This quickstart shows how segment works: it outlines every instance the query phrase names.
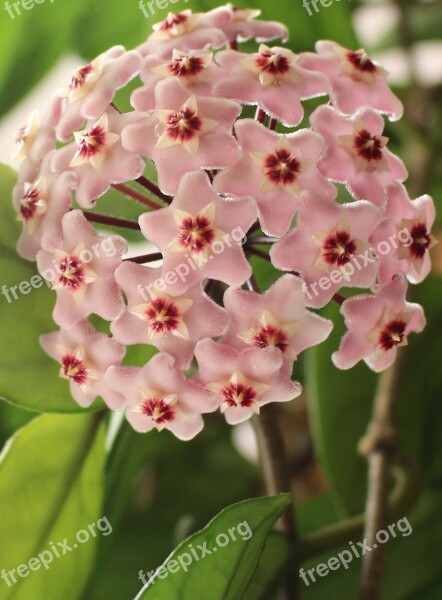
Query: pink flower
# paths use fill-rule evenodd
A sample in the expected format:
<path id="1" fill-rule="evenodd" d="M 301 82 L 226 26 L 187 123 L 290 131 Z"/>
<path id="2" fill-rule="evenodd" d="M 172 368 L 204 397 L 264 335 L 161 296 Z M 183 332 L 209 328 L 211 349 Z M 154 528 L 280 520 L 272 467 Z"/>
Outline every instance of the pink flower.
<path id="1" fill-rule="evenodd" d="M 252 55 L 231 50 L 221 51 L 216 57 L 218 64 L 224 69 L 225 75 L 215 86 L 214 91 L 216 95 L 237 100 L 244 103 L 258 105 L 270 115 L 290 127 L 298 125 L 302 119 L 304 113 L 301 100 L 326 93 L 323 78 L 314 73 L 308 72 L 297 64 L 298 56 L 288 49 L 277 47 L 270 48 L 262 43 L 258 52 Z"/>
<path id="2" fill-rule="evenodd" d="M 283 363 L 281 351 L 274 347 L 268 347 L 263 349 L 247 348 L 242 350 L 208 339 L 200 341 L 196 346 L 195 353 L 199 368 L 197 379 L 203 383 L 206 389 L 216 394 L 221 411 L 229 424 L 234 425 L 249 419 L 253 413 L 258 414 L 262 406 L 271 402 L 283 402 L 288 401 L 300 395 L 302 389 L 300 384 L 292 381 L 284 374 L 282 368 Z"/>
<path id="3" fill-rule="evenodd" d="M 167 62 L 153 55 L 145 58 L 141 76 L 144 85 L 133 92 L 131 98 L 132 104 L 137 110 L 148 111 L 155 109 L 155 91 L 157 83 L 162 80 L 174 78 L 180 82 L 188 92 L 188 96 L 212 96 L 212 88 L 222 70 L 213 62 L 213 53 L 209 51 L 199 50 L 184 52 L 174 49 L 172 57 Z"/>
<path id="4" fill-rule="evenodd" d="M 306 303 L 316 308 L 324 306 L 342 286 L 367 288 L 374 282 L 377 270 L 377 264 L 369 248 L 368 239 L 382 217 L 382 212 L 370 203 L 363 201 L 340 205 L 332 201 L 312 195 L 303 200 L 298 215 L 297 227 L 271 248 L 270 254 L 272 262 L 277 268 L 289 271 L 295 271 L 301 274 L 305 282 L 304 290 L 308 299 Z"/>
<path id="5" fill-rule="evenodd" d="M 129 367 L 109 367 L 105 379 L 109 386 L 124 396 L 127 405 L 126 412 L 126 418 L 135 430 L 144 433 L 156 428 L 159 432 L 167 428 L 178 438 L 182 440 L 189 440 L 196 436 L 203 428 L 203 421 L 201 414 L 215 411 L 217 407 L 213 395 L 194 380 L 187 380 L 181 371 L 176 368 L 174 358 L 163 352 L 154 356 L 143 368 Z"/>
<path id="6" fill-rule="evenodd" d="M 403 107 L 400 101 L 389 88 L 386 78 L 388 72 L 371 60 L 363 49 L 355 51 L 348 50 L 331 41 L 318 41 L 315 46 L 317 53 L 302 53 L 298 62 L 303 68 L 325 74 L 327 82 L 328 92 L 335 107 L 344 114 L 351 114 L 361 107 L 366 105 L 380 112 L 389 114 L 394 121 L 400 119 L 403 113 Z"/>
<path id="7" fill-rule="evenodd" d="M 400 272 L 405 273 L 410 283 L 420 283 L 428 274 L 431 268 L 431 263 L 429 250 L 438 242 L 431 234 L 431 230 L 435 217 L 435 210 L 432 198 L 426 194 L 415 200 L 411 201 L 405 188 L 402 184 L 397 183 L 387 187 L 387 200 L 384 213 L 385 217 L 373 233 L 370 239 L 371 245 L 379 247 L 379 279 L 382 284 L 390 281 L 394 274 Z M 390 252 L 384 252 L 383 248 L 390 248 Z"/>
<path id="8" fill-rule="evenodd" d="M 86 119 L 95 120 L 99 119 L 108 108 L 112 101 L 117 90 L 127 84 L 140 71 L 142 60 L 140 55 L 134 51 L 127 52 L 123 46 L 114 46 L 88 64 L 80 67 L 74 72 L 67 88 L 60 91 L 59 96 L 65 98 L 62 115 L 57 127 L 57 137 L 63 141 L 68 141 L 72 133 L 80 128 Z"/>
<path id="9" fill-rule="evenodd" d="M 201 168 L 216 169 L 233 165 L 239 157 L 239 148 L 232 134 L 232 125 L 241 112 L 241 106 L 229 100 L 197 97 L 191 94 L 175 79 L 159 82 L 155 91 L 156 107 L 154 113 L 141 122 L 127 128 L 122 135 L 123 145 L 131 151 L 151 158 L 155 162 L 160 187 L 165 194 L 175 194 L 184 174 Z"/>
<path id="10" fill-rule="evenodd" d="M 406 302 L 405 297 L 407 285 L 404 275 L 396 275 L 392 281 L 378 288 L 376 295 L 359 295 L 346 300 L 341 308 L 348 331 L 342 339 L 339 350 L 332 355 L 333 362 L 339 369 L 349 369 L 362 359 L 373 371 L 380 372 L 392 364 L 396 358 L 397 348 L 407 344 L 407 336 L 412 332 L 421 332 L 425 325 L 425 318 L 421 305 Z"/>
<path id="11" fill-rule="evenodd" d="M 61 173 L 67 170 L 74 170 L 78 179 L 76 198 L 81 207 L 88 208 L 93 206 L 97 198 L 106 192 L 112 184 L 120 183 L 138 178 L 144 172 L 144 162 L 139 155 L 127 150 L 122 142 L 124 130 L 130 125 L 141 121 L 143 117 L 136 113 L 120 114 L 110 106 L 99 120 L 88 122 L 86 129 L 75 133 L 75 142 L 57 150 L 52 159 L 51 168 L 57 173 Z"/>
<path id="12" fill-rule="evenodd" d="M 151 269 L 128 261 L 120 265 L 115 274 L 116 281 L 121 287 L 127 299 L 127 307 L 123 314 L 114 321 L 111 326 L 112 333 L 119 342 L 126 344 L 150 344 L 175 357 L 177 368 L 188 369 L 193 358 L 193 351 L 197 341 L 206 337 L 216 337 L 223 334 L 227 325 L 227 316 L 224 310 L 206 295 L 199 284 L 187 290 L 184 296 L 176 295 L 172 286 L 162 279 L 162 268 Z"/>
<path id="13" fill-rule="evenodd" d="M 243 42 L 253 38 L 260 42 L 268 41 L 279 38 L 286 42 L 288 38 L 288 29 L 282 24 L 277 22 L 265 21 L 256 21 L 255 19 L 260 16 L 262 10 L 256 9 L 243 9 L 233 4 L 229 3 L 225 6 L 232 12 L 232 17 L 231 21 L 221 27 L 230 43 L 231 42 L 237 41 Z"/>
<path id="14" fill-rule="evenodd" d="M 192 14 L 192 10 L 187 10 L 177 13 L 169 13 L 166 19 L 153 27 L 154 33 L 149 36 L 146 42 L 136 49 L 144 56 L 154 54 L 161 58 L 169 58 L 173 50 L 177 49 L 182 51 L 199 50 L 208 47 L 219 48 L 225 43 L 226 38 L 221 28 L 231 20 L 231 12 L 225 8 L 219 8 L 206 13 L 198 13 Z"/>
<path id="15" fill-rule="evenodd" d="M 73 210 L 65 215 L 62 221 L 63 243 L 53 252 L 42 250 L 37 253 L 37 263 L 39 271 L 45 279 L 52 282 L 58 295 L 53 314 L 54 321 L 62 328 L 70 328 L 78 322 L 93 313 L 107 320 L 112 320 L 118 317 L 124 307 L 120 291 L 114 279 L 114 271 L 121 262 L 121 257 L 127 250 L 126 241 L 118 235 L 102 236 L 97 234 L 92 226 L 88 223 L 80 210 Z"/>
<path id="16" fill-rule="evenodd" d="M 230 285 L 240 286 L 251 276 L 251 268 L 243 253 L 241 242 L 245 234 L 256 219 L 256 207 L 251 199 L 222 200 L 214 192 L 205 174 L 201 172 L 190 173 L 183 178 L 177 194 L 170 206 L 153 212 L 143 214 L 139 219 L 140 226 L 144 236 L 155 244 L 161 251 L 164 257 L 163 272 L 174 278 L 171 287 L 175 295 L 180 294 L 205 278 L 220 280 Z"/>
<path id="17" fill-rule="evenodd" d="M 333 326 L 332 322 L 306 310 L 302 279 L 291 275 L 285 275 L 276 281 L 264 294 L 260 294 L 241 289 L 229 288 L 224 295 L 224 305 L 230 318 L 228 333 L 221 339 L 225 343 L 241 348 L 249 346 L 256 348 L 276 347 L 281 351 L 287 362 L 291 365 L 301 352 L 307 348 L 318 344 L 325 340 L 331 332 Z"/>
<path id="18" fill-rule="evenodd" d="M 17 246 L 17 250 L 20 255 L 29 260 L 35 260 L 36 254 L 41 248 L 52 252 L 62 241 L 62 217 L 70 210 L 72 201 L 72 190 L 76 184 L 76 175 L 68 170 L 60 175 L 55 175 L 49 171 L 48 165 L 50 164 L 52 153 L 49 153 L 44 160 L 40 176 L 33 181 L 26 181 L 17 185 L 14 191 L 14 206 L 17 212 L 17 220 L 22 221 L 23 227 Z"/>
<path id="19" fill-rule="evenodd" d="M 68 380 L 71 394 L 78 404 L 83 407 L 89 407 L 99 395 L 111 409 L 116 410 L 123 408 L 125 403 L 123 396 L 105 384 L 104 375 L 110 365 L 120 365 L 125 353 L 125 348 L 107 335 L 96 333 L 89 321 L 80 321 L 71 330 L 64 330 L 40 336 L 40 343 L 47 354 L 60 363 L 60 377 Z"/>
<path id="20" fill-rule="evenodd" d="M 26 125 L 21 128 L 17 134 L 15 142 L 15 150 L 10 160 L 19 166 L 18 186 L 22 186 L 25 181 L 31 181 L 37 178 L 41 168 L 42 163 L 48 153 L 55 149 L 56 145 L 55 127 L 60 118 L 61 112 L 61 99 L 57 98 L 51 101 L 48 108 L 40 115 L 39 111 L 34 111 L 30 116 Z"/>
<path id="21" fill-rule="evenodd" d="M 235 132 L 244 154 L 236 165 L 221 172 L 215 177 L 214 188 L 217 192 L 241 196 L 250 195 L 255 199 L 259 208 L 259 216 L 262 229 L 270 235 L 279 236 L 286 233 L 297 210 L 304 192 L 315 191 L 332 199 L 336 198 L 336 189 L 319 172 L 316 165 L 324 145 L 322 137 L 309 130 L 304 129 L 288 135 L 277 134 L 253 120 L 245 119 L 235 124 Z"/>
<path id="22" fill-rule="evenodd" d="M 325 106 L 316 110 L 311 117 L 312 127 L 321 134 L 326 141 L 326 149 L 324 157 L 320 160 L 318 167 L 322 174 L 335 181 L 346 183 L 355 198 L 368 200 L 379 206 L 384 205 L 386 198 L 385 188 L 388 184 L 406 179 L 407 171 L 402 161 L 385 147 L 389 139 L 382 135 L 384 124 L 383 118 L 375 112 L 369 109 L 359 112 L 354 118 L 350 119 L 339 116 L 333 108 Z"/>

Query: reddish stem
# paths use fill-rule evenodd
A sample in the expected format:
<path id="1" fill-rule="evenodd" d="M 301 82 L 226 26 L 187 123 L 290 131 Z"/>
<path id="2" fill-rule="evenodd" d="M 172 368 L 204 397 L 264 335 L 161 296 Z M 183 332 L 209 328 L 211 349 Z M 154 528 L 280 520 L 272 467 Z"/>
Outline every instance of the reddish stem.
<path id="1" fill-rule="evenodd" d="M 172 198 L 162 192 L 158 186 L 145 177 L 142 176 L 135 180 L 139 184 L 146 189 L 151 192 L 166 203 L 169 204 L 172 202 Z"/>
<path id="2" fill-rule="evenodd" d="M 248 253 L 261 258 L 266 261 L 270 262 L 270 258 L 268 254 L 256 248 L 246 245 L 245 250 Z"/>
<path id="3" fill-rule="evenodd" d="M 151 253 L 125 259 L 125 260 L 133 262 L 140 264 L 148 263 L 163 259 L 163 256 L 161 252 L 154 252 L 156 253 Z"/>
<path id="4" fill-rule="evenodd" d="M 271 118 L 268 126 L 270 130 L 275 130 L 278 122 L 277 119 Z"/>
<path id="5" fill-rule="evenodd" d="M 264 236 L 255 236 L 253 237 L 249 237 L 248 242 L 254 244 L 268 244 L 270 245 L 275 243 L 279 241 L 277 238 L 275 238 Z"/>
<path id="6" fill-rule="evenodd" d="M 154 210 L 159 209 L 163 207 L 155 202 L 155 201 L 148 198 L 130 187 L 123 184 L 113 184 L 112 187 L 127 196 Z"/>
<path id="7" fill-rule="evenodd" d="M 238 43 L 236 39 L 230 42 L 229 43 L 229 48 L 236 51 L 237 49 L 238 51 Z"/>
<path id="8" fill-rule="evenodd" d="M 88 211 L 82 211 L 88 221 L 91 222 L 98 223 L 106 225 L 141 231 L 140 230 L 140 226 L 137 222 L 110 216 L 92 212 Z"/>
<path id="9" fill-rule="evenodd" d="M 260 107 L 258 106 L 255 118 L 259 123 L 264 123 L 264 122 L 266 115 L 265 111 Z"/>
<path id="10" fill-rule="evenodd" d="M 343 303 L 346 299 L 345 297 L 339 294 L 335 294 L 332 298 L 333 301 L 340 305 L 344 304 Z"/>

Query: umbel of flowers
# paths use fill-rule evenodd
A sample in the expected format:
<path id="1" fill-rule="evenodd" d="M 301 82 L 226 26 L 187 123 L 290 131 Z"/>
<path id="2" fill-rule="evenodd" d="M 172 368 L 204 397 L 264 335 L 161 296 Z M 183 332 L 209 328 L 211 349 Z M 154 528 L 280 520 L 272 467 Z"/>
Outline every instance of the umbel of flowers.
<path id="1" fill-rule="evenodd" d="M 348 369 L 361 360 L 378 373 L 393 363 L 398 347 L 406 344 L 409 333 L 422 331 L 425 321 L 421 306 L 406 301 L 407 285 L 421 282 L 430 270 L 434 208 L 429 195 L 411 201 L 403 184 L 408 174 L 402 161 L 389 150 L 383 119 L 398 120 L 403 106 L 387 85 L 387 72 L 360 50 L 348 50 L 331 41 L 318 41 L 315 52 L 295 53 L 271 41 L 288 39 L 286 28 L 279 23 L 256 21 L 259 11 L 239 9 L 230 4 L 204 14 L 171 13 L 136 50 L 113 47 L 77 70 L 41 113 L 35 112 L 18 136 L 15 158 L 20 166 L 13 202 L 23 226 L 17 252 L 36 263 L 41 274 L 53 283 L 54 298 L 53 318 L 59 329 L 41 336 L 42 348 L 60 364 L 60 376 L 68 380 L 72 397 L 85 408 L 100 396 L 111 410 L 124 410 L 129 423 L 139 432 L 167 428 L 183 441 L 194 437 L 203 427 L 202 415 L 219 409 L 229 424 L 241 423 L 269 402 L 286 402 L 301 394 L 301 385 L 291 379 L 293 364 L 304 350 L 326 340 L 333 324 L 313 311 L 337 301 L 348 329 L 331 358 L 338 369 Z M 111 217 L 105 207 L 109 188 L 140 202 L 139 222 Z M 155 247 L 150 253 L 127 259 L 128 245 L 123 236 L 98 233 L 99 224 L 135 230 Z M 272 286 L 261 294 L 248 259 L 255 254 L 283 272 Z M 122 364 L 127 344 L 146 344 L 158 350 L 143 368 Z M 131 94 L 132 111 L 122 112 L 113 100 L 117 91 L 139 75 L 142 84 Z M 89 317 L 97 315 L 110 323 L 110 335 L 96 332 Z M 305 118 L 305 99 L 323 97 L 324 103 Z M 239 43 L 252 39 L 257 42 L 254 53 L 240 52 Z M 145 176 L 146 163 L 152 162 L 158 175 L 155 183 Z M 345 288 L 359 288 L 361 292 L 347 299 L 338 292 Z M 97 198 L 105 214 L 96 211 Z M 162 258 L 161 267 L 150 264 Z"/>

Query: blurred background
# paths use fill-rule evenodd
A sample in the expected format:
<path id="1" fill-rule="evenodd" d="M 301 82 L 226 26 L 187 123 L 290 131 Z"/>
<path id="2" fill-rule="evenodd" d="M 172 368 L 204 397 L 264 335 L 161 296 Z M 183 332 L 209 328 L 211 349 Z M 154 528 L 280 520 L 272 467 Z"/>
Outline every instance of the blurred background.
<path id="1" fill-rule="evenodd" d="M 104 511 L 114 526 L 114 532 L 98 549 L 96 566 L 83 600 L 130 599 L 140 587 L 138 571 L 155 569 L 182 538 L 204 524 L 226 505 L 262 493 L 254 435 L 248 423 L 231 429 L 217 416 L 209 415 L 204 433 L 185 445 L 166 435 L 139 436 L 124 426 L 118 450 L 109 462 Z M 240 7 L 261 8 L 263 19 L 284 21 L 291 33 L 289 45 L 294 51 L 312 50 L 317 39 L 332 39 L 349 48 L 364 48 L 390 72 L 390 82 L 405 105 L 405 118 L 386 127 L 392 150 L 403 158 L 411 174 L 407 186 L 412 198 L 428 192 L 440 208 L 442 193 L 442 1 L 436 0 L 337 0 L 309 14 L 299 0 L 237 0 Z M 284 408 L 283 424 L 301 530 L 306 534 L 363 512 L 366 490 L 366 466 L 355 449 L 368 424 L 377 377 L 362 365 L 345 374 L 333 368 L 329 355 L 337 346 L 343 329 L 337 306 L 322 311 L 336 323 L 335 332 L 326 343 L 308 353 L 296 364 L 295 375 L 306 386 L 304 395 Z M 436 600 L 442 597 L 442 372 L 442 279 L 442 245 L 433 249 L 433 274 L 412 292 L 413 299 L 424 305 L 429 325 L 423 334 L 411 338 L 402 366 L 399 405 L 400 438 L 403 451 L 415 461 L 420 471 L 419 495 L 409 516 L 414 534 L 388 544 L 385 600 Z M 54 90 L 65 86 L 73 70 L 111 46 L 121 43 L 129 48 L 139 44 L 168 11 L 157 9 L 155 14 L 146 19 L 135 0 L 59 0 L 47 1 L 11 18 L 0 0 L 0 162 L 9 163 L 16 132 L 35 108 L 43 107 Z M 306 599 L 338 598 L 344 600 L 355 598 L 360 564 L 347 571 L 337 571 L 303 591 Z M 35 414 L 0 402 L 0 445 Z M 219 5 L 213 0 L 185 0 L 171 5 L 170 10 L 207 10 Z M 266 555 L 276 570 L 284 568 L 284 552 L 276 536 Z M 254 264 L 263 289 L 276 277 L 258 258 Z M 117 104 L 128 109 L 129 89 L 119 96 Z M 434 233 L 440 240 L 440 214 Z M 321 559 L 337 554 L 338 548 Z M 251 591 L 248 600 L 256 600 Z M 316 556 L 312 564 L 322 561 Z"/>

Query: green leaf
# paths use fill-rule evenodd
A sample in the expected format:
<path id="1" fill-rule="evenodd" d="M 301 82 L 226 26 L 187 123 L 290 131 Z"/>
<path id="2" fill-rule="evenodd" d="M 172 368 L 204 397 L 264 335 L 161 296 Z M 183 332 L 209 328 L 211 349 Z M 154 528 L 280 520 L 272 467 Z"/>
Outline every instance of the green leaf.
<path id="1" fill-rule="evenodd" d="M 92 536 L 88 526 L 94 524 L 102 517 L 103 476 L 105 456 L 104 443 L 104 428 L 98 424 L 97 418 L 89 415 L 44 415 L 36 418 L 17 433 L 7 444 L 0 458 L 0 512 L 3 516 L 0 523 L 0 566 L 8 571 L 28 562 L 45 551 L 49 569 L 41 563 L 37 570 L 31 570 L 24 579 L 14 572 L 9 578 L 10 588 L 5 581 L 1 581 L 1 599 L 28 600 L 45 600 L 49 598 L 68 598 L 74 600 L 80 597 L 92 569 L 94 556 L 100 533 L 96 527 L 97 536 Z M 66 557 L 58 543 L 66 539 L 72 549 Z M 82 541 L 75 536 L 80 529 L 89 532 L 89 541 L 82 533 Z M 58 559 L 52 549 L 51 541 L 60 552 Z M 50 552 L 53 561 L 49 564 Z"/>
<path id="2" fill-rule="evenodd" d="M 277 588 L 279 587 L 282 575 L 287 569 L 292 553 L 290 543 L 284 535 L 273 530 L 268 536 L 255 573 L 241 600 L 267 600 L 276 597 L 277 593 Z"/>
<path id="3" fill-rule="evenodd" d="M 292 500 L 288 493 L 273 497 L 248 500 L 233 505 L 220 512 L 205 528 L 193 535 L 177 547 L 163 565 L 169 564 L 170 560 L 181 561 L 181 566 L 191 558 L 192 564 L 188 567 L 180 566 L 176 572 L 163 571 L 167 574 L 165 578 L 156 578 L 153 585 L 142 589 L 136 600 L 147 600 L 151 598 L 158 600 L 181 600 L 185 598 L 209 598 L 213 600 L 236 600 L 242 597 L 257 567 L 267 537 L 273 524 Z M 199 547 L 205 544 L 212 554 L 196 561 L 190 553 L 192 549 L 201 552 Z M 221 548 L 219 534 L 224 534 L 222 539 L 225 546 Z M 229 530 L 236 538 L 235 542 L 229 536 Z M 241 525 L 241 531 L 232 530 Z"/>
<path id="4" fill-rule="evenodd" d="M 2 368 L 0 375 L 0 397 L 20 407 L 39 412 L 85 412 L 70 396 L 68 383 L 58 377 L 59 365 L 44 353 L 39 344 L 40 335 L 56 330 L 56 326 L 52 319 L 52 309 L 55 299 L 54 292 L 50 290 L 38 274 L 34 263 L 26 261 L 18 256 L 15 249 L 20 230 L 11 202 L 11 195 L 16 176 L 14 172 L 4 165 L 0 165 L 0 270 L 2 287 L 0 291 L 0 320 L 2 324 L 1 332 L 0 361 Z M 101 401 L 96 401 L 90 410 L 98 410 L 104 405 Z M 20 293 L 20 284 L 26 293 Z M 32 287 L 31 282 L 41 287 Z"/>

